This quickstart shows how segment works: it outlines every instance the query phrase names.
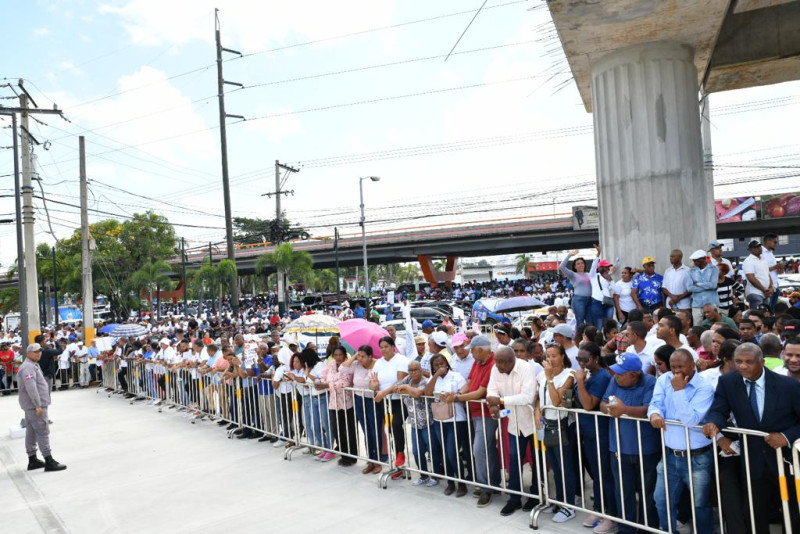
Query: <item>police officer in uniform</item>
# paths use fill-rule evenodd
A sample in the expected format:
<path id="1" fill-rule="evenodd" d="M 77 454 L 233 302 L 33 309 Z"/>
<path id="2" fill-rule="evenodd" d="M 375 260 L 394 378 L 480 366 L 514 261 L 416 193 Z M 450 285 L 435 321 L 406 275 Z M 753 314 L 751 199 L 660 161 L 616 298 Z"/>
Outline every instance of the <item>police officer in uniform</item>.
<path id="1" fill-rule="evenodd" d="M 42 355 L 42 349 L 39 343 L 34 343 L 27 346 L 25 361 L 21 365 L 18 373 L 19 395 L 19 404 L 25 413 L 26 429 L 26 448 L 29 459 L 28 470 L 34 470 L 44 467 L 46 471 L 58 471 L 66 469 L 66 466 L 54 460 L 50 451 L 47 409 L 50 403 L 50 393 L 48 384 L 38 363 Z M 37 458 L 37 444 L 45 458 L 43 462 Z"/>

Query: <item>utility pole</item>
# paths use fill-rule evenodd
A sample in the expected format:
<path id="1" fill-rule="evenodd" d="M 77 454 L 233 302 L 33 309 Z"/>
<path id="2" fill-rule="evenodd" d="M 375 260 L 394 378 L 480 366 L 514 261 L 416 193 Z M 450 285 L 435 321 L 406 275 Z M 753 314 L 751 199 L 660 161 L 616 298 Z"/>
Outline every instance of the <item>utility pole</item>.
<path id="1" fill-rule="evenodd" d="M 182 236 L 181 241 L 181 259 L 182 267 L 183 289 L 184 311 L 184 316 L 188 316 L 188 290 L 186 274 L 186 259 L 185 244 L 185 240 Z"/>
<path id="2" fill-rule="evenodd" d="M 36 266 L 34 225 L 35 220 L 32 200 L 33 194 L 31 175 L 31 152 L 29 132 L 28 96 L 24 93 L 19 96 L 20 106 L 23 110 L 21 114 L 21 124 L 22 134 L 21 138 L 22 166 L 22 214 L 24 253 L 24 260 L 27 268 L 26 275 L 26 288 L 27 315 L 29 334 L 29 344 L 41 331 L 41 327 L 39 307 L 37 271 Z M 26 313 L 22 309 L 20 313 Z"/>
<path id="3" fill-rule="evenodd" d="M 88 211 L 88 182 L 86 174 L 85 149 L 85 136 L 79 136 L 79 168 L 81 215 L 81 243 L 82 251 L 81 258 L 83 314 L 83 338 L 84 346 L 91 346 L 91 342 L 95 335 L 93 309 L 92 251 L 93 245 L 89 230 Z"/>
<path id="4" fill-rule="evenodd" d="M 12 128 L 14 167 L 15 206 L 17 241 L 20 318 L 21 338 L 23 343 L 32 343 L 33 336 L 29 334 L 29 302 L 27 296 L 27 271 L 32 268 L 34 272 L 34 289 L 39 297 L 35 280 L 35 273 L 36 267 L 34 250 L 34 262 L 30 264 L 26 261 L 25 248 L 23 242 L 23 222 L 22 209 L 20 203 L 22 195 L 22 189 L 20 183 L 20 172 L 19 163 L 20 151 L 19 147 L 17 114 L 54 114 L 61 115 L 61 111 L 56 108 L 51 110 L 29 109 L 25 107 L 0 107 L 0 115 L 12 116 Z M 36 106 L 35 102 L 27 92 L 20 80 L 18 85 L 32 103 Z M 38 317 L 34 327 L 38 335 Z M 38 316 L 38 306 L 35 307 L 34 315 Z M 26 129 L 26 136 L 30 136 Z"/>
<path id="5" fill-rule="evenodd" d="M 54 317 L 53 324 L 54 326 L 58 325 L 60 321 L 60 317 L 58 299 L 57 271 L 56 251 L 55 247 L 52 247 L 53 276 L 53 283 L 54 305 Z"/>
<path id="6" fill-rule="evenodd" d="M 209 280 L 210 288 L 209 288 L 211 295 L 211 306 L 212 314 L 216 313 L 215 304 L 215 290 L 213 280 Z M 209 264 L 213 269 L 213 251 L 212 244 L 213 243 L 209 242 Z"/>
<path id="7" fill-rule="evenodd" d="M 340 292 L 341 294 L 340 283 L 339 256 L 339 247 L 338 249 L 339 235 L 338 228 L 335 227 L 334 240 L 335 261 L 336 283 L 337 301 L 337 305 L 341 305 L 341 299 Z"/>
<path id="8" fill-rule="evenodd" d="M 233 239 L 232 216 L 227 154 L 226 117 L 245 119 L 243 116 L 226 114 L 224 99 L 224 84 L 244 87 L 238 83 L 225 81 L 223 77 L 222 55 L 223 51 L 235 54 L 242 55 L 240 52 L 222 47 L 221 42 L 220 26 L 218 14 L 219 9 L 215 9 L 215 25 L 216 55 L 218 79 L 219 118 L 223 185 L 226 231 L 227 257 L 235 263 L 235 251 Z M 239 306 L 239 298 L 238 275 L 233 280 L 231 295 L 231 303 L 233 314 L 238 316 Z"/>
<path id="9" fill-rule="evenodd" d="M 288 179 L 289 173 L 299 173 L 298 169 L 282 164 L 277 159 L 275 162 L 275 191 L 262 194 L 262 196 L 272 197 L 274 195 L 276 198 L 276 228 L 280 228 L 278 244 L 283 241 L 282 222 L 284 217 L 281 207 L 281 195 L 294 195 L 294 190 L 283 190 L 283 187 Z M 279 313 L 282 315 L 286 310 L 286 287 L 285 273 L 279 270 L 277 273 L 278 289 L 278 299 Z M 281 170 L 286 172 L 281 177 Z"/>

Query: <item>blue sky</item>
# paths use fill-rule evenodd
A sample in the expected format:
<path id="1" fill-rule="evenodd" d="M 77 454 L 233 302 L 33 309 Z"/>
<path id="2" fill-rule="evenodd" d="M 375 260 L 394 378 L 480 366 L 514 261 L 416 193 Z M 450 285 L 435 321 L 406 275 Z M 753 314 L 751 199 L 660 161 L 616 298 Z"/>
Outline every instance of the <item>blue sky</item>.
<path id="1" fill-rule="evenodd" d="M 383 181 L 364 185 L 372 229 L 567 211 L 569 202 L 593 196 L 594 154 L 590 115 L 585 112 L 569 78 L 557 41 L 547 35 L 549 15 L 540 1 L 490 0 L 446 63 L 444 58 L 481 4 L 479 0 L 288 1 L 125 0 L 121 1 L 62 0 L 13 3 L 14 26 L 7 31 L 2 76 L 15 83 L 20 76 L 42 108 L 57 102 L 71 122 L 50 117 L 31 128 L 36 137 L 53 143 L 49 151 L 36 149 L 37 169 L 48 197 L 76 206 L 50 205 L 54 234 L 64 238 L 78 225 L 77 135 L 86 135 L 92 207 L 124 216 L 150 208 L 177 223 L 206 227 L 176 229 L 193 246 L 224 239 L 220 167 L 213 8 L 219 6 L 224 46 L 244 52 L 242 59 L 226 53 L 225 78 L 248 86 L 243 90 L 227 87 L 226 111 L 249 118 L 243 123 L 229 118 L 228 137 L 234 215 L 271 218 L 275 202 L 260 195 L 273 189 L 275 159 L 302 168 L 286 184 L 295 194 L 282 201 L 288 217 L 312 228 L 315 235 L 329 235 L 337 224 L 343 233 L 358 232 L 358 176 L 379 175 Z M 796 189 L 797 178 L 763 181 L 765 175 L 782 171 L 738 166 L 797 165 L 798 82 L 711 96 L 715 163 L 737 165 L 718 172 L 717 196 Z M 15 257 L 13 227 L 0 227 L 0 262 L 4 267 Z M 52 242 L 44 216 L 37 216 L 37 240 Z M 11 172 L 10 151 L 0 151 L 0 175 Z M 14 211 L 9 199 L 1 199 L 0 214 Z M 9 130 L 2 129 L 0 146 L 11 145 Z M 14 186 L 7 176 L 1 188 Z"/>

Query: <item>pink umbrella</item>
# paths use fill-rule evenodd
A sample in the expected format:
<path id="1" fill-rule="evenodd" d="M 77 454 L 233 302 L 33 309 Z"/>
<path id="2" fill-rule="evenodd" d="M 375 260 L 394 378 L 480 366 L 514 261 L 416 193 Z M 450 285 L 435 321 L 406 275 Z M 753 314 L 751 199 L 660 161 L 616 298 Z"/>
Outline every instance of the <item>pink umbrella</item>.
<path id="1" fill-rule="evenodd" d="M 339 322 L 338 327 L 341 335 L 341 339 L 356 350 L 363 345 L 368 345 L 372 347 L 374 358 L 380 358 L 380 353 L 379 342 L 380 338 L 388 336 L 388 332 L 377 324 L 363 319 L 351 319 L 340 323 Z"/>

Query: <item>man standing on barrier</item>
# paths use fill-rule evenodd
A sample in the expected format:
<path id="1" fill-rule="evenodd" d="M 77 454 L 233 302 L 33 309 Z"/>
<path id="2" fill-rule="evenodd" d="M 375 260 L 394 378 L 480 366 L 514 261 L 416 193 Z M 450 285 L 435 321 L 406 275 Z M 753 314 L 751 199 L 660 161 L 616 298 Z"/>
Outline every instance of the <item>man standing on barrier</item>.
<path id="1" fill-rule="evenodd" d="M 26 435 L 26 451 L 29 457 L 28 470 L 34 470 L 44 467 L 46 471 L 61 471 L 67 467 L 54 460 L 51 454 L 49 438 L 49 429 L 47 409 L 50 404 L 50 392 L 48 384 L 38 364 L 42 354 L 42 348 L 38 343 L 28 344 L 25 361 L 21 365 L 18 372 L 19 382 L 19 404 L 25 413 Z M 37 444 L 45 458 L 43 462 L 37 458 Z"/>
<path id="2" fill-rule="evenodd" d="M 656 381 L 653 376 L 642 372 L 642 360 L 635 354 L 627 352 L 622 355 L 620 362 L 609 368 L 615 374 L 601 402 L 601 410 L 615 418 L 609 420 L 609 448 L 616 458 L 611 467 L 614 481 L 618 512 L 623 520 L 655 527 L 658 522 L 657 512 L 653 496 L 656 484 L 656 468 L 659 458 L 660 441 L 657 432 L 645 422 L 632 420 L 628 418 L 645 418 L 653 393 Z M 637 528 L 619 522 L 619 533 L 635 533 Z"/>
<path id="3" fill-rule="evenodd" d="M 647 412 L 653 428 L 664 431 L 664 441 L 666 448 L 666 455 L 658 465 L 655 499 L 662 530 L 675 532 L 677 528 L 677 506 L 683 492 L 693 488 L 696 534 L 711 534 L 713 530 L 713 515 L 711 488 L 713 483 L 714 461 L 711 441 L 696 428 L 711 407 L 715 389 L 697 373 L 692 355 L 685 349 L 679 348 L 670 357 L 670 372 L 665 373 L 657 380 L 650 405 Z M 666 420 L 679 420 L 683 425 L 667 424 Z M 684 426 L 689 428 L 689 443 L 687 443 Z"/>
<path id="4" fill-rule="evenodd" d="M 501 407 L 511 408 L 511 412 L 508 417 L 509 451 L 509 474 L 508 489 L 515 492 L 522 492 L 522 471 L 525 454 L 529 447 L 532 453 L 532 482 L 529 490 L 531 494 L 537 494 L 539 481 L 536 459 L 536 451 L 533 445 L 533 436 L 535 429 L 532 406 L 536 392 L 536 385 L 532 368 L 523 360 L 517 359 L 512 349 L 507 346 L 500 346 L 495 353 L 495 365 L 492 370 L 487 390 L 487 401 L 492 419 L 500 419 Z M 501 515 L 506 516 L 511 514 L 522 507 L 521 496 L 510 492 L 508 501 L 501 511 Z M 531 511 L 536 502 L 533 498 L 529 498 L 526 504 L 530 503 Z"/>
<path id="5" fill-rule="evenodd" d="M 721 436 L 720 429 L 726 426 L 729 416 L 733 415 L 739 428 L 759 431 L 767 433 L 766 437 L 742 436 L 747 442 L 747 447 L 742 449 L 743 454 L 747 451 L 742 468 L 744 473 L 749 464 L 749 488 L 741 493 L 750 496 L 755 527 L 753 531 L 759 534 L 768 534 L 770 530 L 770 515 L 780 507 L 779 488 L 785 488 L 792 531 L 800 530 L 800 516 L 797 505 L 795 485 L 780 479 L 777 451 L 783 449 L 784 468 L 787 472 L 791 463 L 791 452 L 789 448 L 800 436 L 800 382 L 777 374 L 765 368 L 762 350 L 754 343 L 742 343 L 734 353 L 734 362 L 738 372 L 726 373 L 719 378 L 713 403 L 705 418 L 703 433 L 711 439 L 717 439 L 718 447 L 729 454 L 735 454 L 731 440 Z M 750 503 L 741 503 L 746 510 Z"/>

